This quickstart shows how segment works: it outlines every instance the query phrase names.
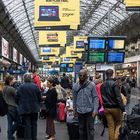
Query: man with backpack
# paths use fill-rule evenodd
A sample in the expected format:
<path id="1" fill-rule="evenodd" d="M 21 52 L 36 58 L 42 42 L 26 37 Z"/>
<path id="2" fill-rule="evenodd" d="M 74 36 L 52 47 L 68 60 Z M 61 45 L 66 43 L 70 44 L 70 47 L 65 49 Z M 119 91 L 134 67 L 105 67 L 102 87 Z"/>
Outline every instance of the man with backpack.
<path id="1" fill-rule="evenodd" d="M 112 69 L 108 69 L 106 72 L 106 77 L 107 77 L 106 81 L 102 84 L 100 89 L 101 91 L 103 101 L 103 105 L 105 109 L 105 114 L 107 121 L 109 133 L 109 140 L 118 140 L 120 126 L 121 126 L 122 119 L 123 113 L 125 110 L 123 104 L 121 95 L 119 87 L 119 85 L 115 83 L 115 82 L 112 77 L 113 77 L 113 71 Z"/>
<path id="2" fill-rule="evenodd" d="M 94 138 L 94 126 L 93 122 L 94 118 L 98 111 L 99 101 L 95 85 L 93 82 L 88 81 L 88 74 L 87 70 L 83 69 L 81 69 L 79 75 L 79 82 L 76 83 L 73 87 L 73 101 L 74 115 L 77 116 L 78 116 L 79 122 L 79 130 L 80 140 L 93 140 Z"/>

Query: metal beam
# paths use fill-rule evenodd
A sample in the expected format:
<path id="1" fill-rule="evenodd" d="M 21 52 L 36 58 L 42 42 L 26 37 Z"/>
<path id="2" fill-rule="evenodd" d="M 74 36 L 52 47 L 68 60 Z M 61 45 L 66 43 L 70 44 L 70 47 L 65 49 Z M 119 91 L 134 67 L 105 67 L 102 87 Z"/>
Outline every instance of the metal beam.
<path id="1" fill-rule="evenodd" d="M 25 11 L 29 22 L 30 27 L 33 37 L 35 44 L 38 54 L 39 56 L 39 51 L 37 45 L 37 41 L 36 43 L 35 37 L 33 32 L 32 25 L 30 21 L 30 20 L 26 6 L 25 2 L 23 1 L 25 0 L 22 0 Z"/>

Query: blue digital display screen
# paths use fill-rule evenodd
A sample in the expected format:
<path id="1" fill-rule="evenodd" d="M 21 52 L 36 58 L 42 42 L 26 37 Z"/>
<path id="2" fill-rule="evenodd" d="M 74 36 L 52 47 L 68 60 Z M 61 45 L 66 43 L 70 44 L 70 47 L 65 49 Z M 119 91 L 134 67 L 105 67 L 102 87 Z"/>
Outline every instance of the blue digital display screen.
<path id="1" fill-rule="evenodd" d="M 57 6 L 41 6 L 40 9 L 41 14 L 40 12 L 41 16 L 46 17 L 58 17 L 59 15 L 59 11 Z"/>
<path id="2" fill-rule="evenodd" d="M 51 52 L 51 48 L 43 48 L 42 51 L 45 52 Z"/>
<path id="3" fill-rule="evenodd" d="M 123 63 L 124 61 L 124 52 L 108 52 L 107 59 L 108 63 Z"/>
<path id="4" fill-rule="evenodd" d="M 64 61 L 70 61 L 70 58 L 64 58 Z"/>
<path id="5" fill-rule="evenodd" d="M 92 37 L 89 41 L 89 49 L 105 49 L 105 41 L 106 43 L 105 39 L 92 39 Z"/>
<path id="6" fill-rule="evenodd" d="M 108 42 L 108 48 L 111 49 L 117 49 L 115 50 L 125 49 L 125 40 L 123 39 L 124 40 L 120 39 L 116 40 L 114 39 L 110 39 Z"/>
<path id="7" fill-rule="evenodd" d="M 60 67 L 67 67 L 67 65 L 65 64 L 61 64 Z"/>
<path id="8" fill-rule="evenodd" d="M 67 72 L 73 72 L 73 68 L 67 68 Z"/>
<path id="9" fill-rule="evenodd" d="M 60 66 L 60 72 L 73 72 L 73 64 L 71 63 L 61 63 Z"/>
<path id="10" fill-rule="evenodd" d="M 84 41 L 76 41 L 76 48 L 84 48 Z"/>

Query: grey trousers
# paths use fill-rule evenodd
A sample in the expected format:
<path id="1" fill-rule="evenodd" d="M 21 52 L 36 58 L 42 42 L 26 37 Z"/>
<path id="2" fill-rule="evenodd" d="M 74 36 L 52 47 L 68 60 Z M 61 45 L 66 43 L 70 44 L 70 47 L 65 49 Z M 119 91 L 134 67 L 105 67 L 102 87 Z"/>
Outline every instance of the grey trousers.
<path id="1" fill-rule="evenodd" d="M 78 112 L 79 126 L 79 130 L 80 140 L 94 140 L 94 120 L 92 116 L 92 113 L 79 114 Z"/>

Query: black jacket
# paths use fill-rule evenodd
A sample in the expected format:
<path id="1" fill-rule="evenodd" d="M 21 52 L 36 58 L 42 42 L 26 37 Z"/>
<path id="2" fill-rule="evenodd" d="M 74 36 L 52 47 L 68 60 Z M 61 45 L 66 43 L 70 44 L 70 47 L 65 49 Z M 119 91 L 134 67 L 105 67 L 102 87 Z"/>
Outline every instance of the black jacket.
<path id="1" fill-rule="evenodd" d="M 61 85 L 64 89 L 69 88 L 70 88 L 70 82 L 69 78 L 65 76 L 66 77 L 62 77 L 61 81 Z"/>
<path id="2" fill-rule="evenodd" d="M 104 107 L 107 108 L 120 108 L 123 112 L 125 111 L 122 100 L 119 87 L 115 82 L 113 79 L 107 79 L 101 86 L 101 91 L 103 102 Z"/>
<path id="3" fill-rule="evenodd" d="M 41 93 L 39 89 L 36 84 L 32 83 L 25 83 L 21 85 L 18 89 L 16 94 L 16 98 L 18 105 L 18 110 L 20 115 L 34 113 L 38 113 L 40 110 L 41 94 Z"/>
<path id="4" fill-rule="evenodd" d="M 46 105 L 47 117 L 49 117 L 53 119 L 55 119 L 57 114 L 57 93 L 55 88 L 51 89 L 49 89 L 46 94 L 46 98 L 45 103 Z"/>

